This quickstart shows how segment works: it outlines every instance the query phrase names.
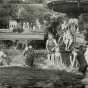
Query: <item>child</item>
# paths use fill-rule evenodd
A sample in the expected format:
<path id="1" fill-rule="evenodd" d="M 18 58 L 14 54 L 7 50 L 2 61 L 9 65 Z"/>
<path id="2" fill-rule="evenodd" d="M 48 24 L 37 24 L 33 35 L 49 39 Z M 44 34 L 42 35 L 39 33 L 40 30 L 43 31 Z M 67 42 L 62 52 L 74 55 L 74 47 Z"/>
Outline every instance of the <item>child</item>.
<path id="1" fill-rule="evenodd" d="M 73 41 L 73 39 L 71 34 L 69 30 L 68 30 L 64 33 L 63 37 L 63 40 L 66 46 L 65 49 L 67 51 L 69 51 L 69 49 Z"/>
<path id="2" fill-rule="evenodd" d="M 84 54 L 85 59 L 87 63 L 88 66 L 88 46 L 87 44 L 86 50 Z"/>
<path id="3" fill-rule="evenodd" d="M 30 45 L 26 47 L 23 54 L 26 56 L 26 63 L 25 61 L 26 65 L 27 65 L 32 67 L 34 64 L 34 58 L 35 54 L 34 56 L 34 50 L 31 45 Z"/>
<path id="4" fill-rule="evenodd" d="M 55 49 L 57 45 L 56 40 L 54 39 L 52 34 L 50 32 L 48 35 L 48 39 L 46 43 L 46 49 L 47 49 L 49 53 L 48 54 L 48 60 L 52 63 L 50 64 L 54 64 L 55 54 Z"/>
<path id="5" fill-rule="evenodd" d="M 5 53 L 4 54 L 3 50 L 0 50 L 0 65 L 3 66 L 1 65 L 6 65 L 7 63 L 5 58 L 7 57 Z"/>
<path id="6" fill-rule="evenodd" d="M 83 47 L 84 46 L 80 46 L 79 49 L 78 56 L 77 54 L 77 59 L 79 63 L 79 71 L 83 73 L 85 75 L 87 68 L 88 62 L 87 64 L 88 60 L 88 54 L 87 56 L 88 52 L 88 47 L 87 45 L 86 52 L 84 52 Z"/>
<path id="7" fill-rule="evenodd" d="M 77 57 L 77 52 L 75 48 L 74 48 L 72 52 L 72 55 L 70 57 L 70 64 L 71 62 L 70 69 L 71 67 L 70 71 L 71 70 L 75 69 L 75 71 L 78 66 Z"/>
<path id="8" fill-rule="evenodd" d="M 27 52 L 29 48 L 29 47 L 26 43 L 26 46 L 23 52 L 23 55 L 26 56 L 27 54 Z"/>
<path id="9" fill-rule="evenodd" d="M 61 54 L 59 48 L 56 48 L 55 57 L 55 63 L 58 67 L 59 65 L 60 70 L 62 67 L 62 63 L 63 65 L 62 60 Z"/>

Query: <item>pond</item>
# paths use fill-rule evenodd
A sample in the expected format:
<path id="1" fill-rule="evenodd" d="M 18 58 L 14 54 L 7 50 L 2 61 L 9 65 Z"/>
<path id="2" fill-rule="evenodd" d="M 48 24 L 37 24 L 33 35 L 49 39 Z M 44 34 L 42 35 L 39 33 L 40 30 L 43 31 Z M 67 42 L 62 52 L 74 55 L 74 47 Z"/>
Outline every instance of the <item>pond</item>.
<path id="1" fill-rule="evenodd" d="M 21 57 L 22 55 L 20 57 L 20 55 L 22 52 L 18 50 L 14 50 L 12 49 L 6 50 L 7 49 L 3 50 L 10 56 L 13 63 L 12 64 L 14 63 L 15 65 L 6 67 L 0 67 L 0 88 L 14 88 L 12 87 L 17 88 L 88 88 L 80 81 L 86 77 L 83 75 L 79 75 L 72 73 L 67 72 L 63 70 L 60 71 L 59 69 L 46 69 L 36 68 L 36 66 L 32 67 L 28 66 L 30 67 L 19 66 L 21 67 L 17 66 L 14 66 L 18 64 L 20 65 L 23 64 L 24 60 L 23 62 L 23 57 Z M 42 58 L 41 60 L 36 58 L 35 62 L 38 63 L 42 63 Z M 68 57 L 65 55 L 64 53 L 64 57 Z M 68 58 L 64 59 L 65 60 Z"/>
<path id="2" fill-rule="evenodd" d="M 77 75 L 70 73 L 65 72 L 67 71 L 50 70 L 46 70 L 36 69 L 34 66 L 33 68 L 27 67 L 3 67 L 5 68 L 0 68 L 0 82 L 1 86 L 0 88 L 14 88 L 12 87 L 17 88 L 85 88 L 83 84 L 82 85 L 81 80 L 85 77 L 82 75 Z"/>

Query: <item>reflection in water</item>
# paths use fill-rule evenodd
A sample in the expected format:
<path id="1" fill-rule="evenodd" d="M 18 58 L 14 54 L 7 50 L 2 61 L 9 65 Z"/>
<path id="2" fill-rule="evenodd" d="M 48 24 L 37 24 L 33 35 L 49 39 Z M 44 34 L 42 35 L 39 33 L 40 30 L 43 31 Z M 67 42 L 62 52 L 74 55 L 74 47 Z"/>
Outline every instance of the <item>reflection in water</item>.
<path id="1" fill-rule="evenodd" d="M 63 82 L 65 83 L 63 84 L 61 84 L 61 82 L 56 83 L 46 82 L 38 82 L 33 85 L 32 86 L 28 85 L 21 86 L 17 85 L 0 85 L 0 88 L 88 88 L 88 85 L 80 85 L 82 84 L 75 85 L 71 85 L 68 83 Z"/>
<path id="2" fill-rule="evenodd" d="M 44 70 L 38 69 L 34 67 L 31 68 L 29 67 L 24 68 L 26 67 L 3 67 L 5 68 L 0 68 L 0 84 L 1 82 L 0 88 L 88 88 L 88 86 L 86 86 L 82 85 L 80 81 L 84 78 L 84 76 L 71 74 L 72 73 L 67 73 L 66 71 L 50 70 Z"/>

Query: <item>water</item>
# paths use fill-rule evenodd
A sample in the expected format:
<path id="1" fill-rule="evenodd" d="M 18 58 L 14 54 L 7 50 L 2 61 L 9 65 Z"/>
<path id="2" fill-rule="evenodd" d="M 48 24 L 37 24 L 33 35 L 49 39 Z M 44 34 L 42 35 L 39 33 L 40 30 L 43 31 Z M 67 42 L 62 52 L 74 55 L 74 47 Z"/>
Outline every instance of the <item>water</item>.
<path id="1" fill-rule="evenodd" d="M 83 84 L 82 85 L 81 80 L 85 77 L 81 75 L 76 75 L 69 73 L 68 73 L 64 71 L 50 70 L 43 70 L 32 68 L 14 67 L 8 67 L 4 68 L 0 68 L 0 81 L 1 85 L 0 88 L 85 88 Z"/>
<path id="2" fill-rule="evenodd" d="M 24 86 L 18 85 L 7 85 L 9 86 L 5 85 L 1 85 L 0 88 L 88 88 L 88 85 L 84 86 L 86 85 L 78 85 L 80 84 L 76 85 L 72 86 L 74 85 L 68 85 L 67 83 L 68 86 L 65 85 L 67 84 L 63 85 L 59 83 L 58 84 L 54 83 L 46 83 L 48 82 L 42 83 L 43 82 L 36 84 L 32 86 L 30 85 L 27 86 L 23 85 Z"/>
<path id="3" fill-rule="evenodd" d="M 12 66 L 10 67 L 0 68 L 0 81 L 1 85 L 0 88 L 86 88 L 88 87 L 87 85 L 83 85 L 81 82 L 81 80 L 85 77 L 80 75 L 75 75 L 71 73 L 68 73 L 64 71 L 53 70 L 45 69 L 47 70 L 43 69 L 44 70 L 40 69 L 36 69 L 34 66 L 33 68 L 27 67 L 22 67 Z M 23 64 L 24 60 L 22 58 L 24 57 L 18 56 L 17 57 L 17 52 L 15 55 L 12 51 L 14 50 L 11 51 L 15 57 L 12 61 L 15 65 L 20 64 L 18 65 Z M 38 63 L 39 62 L 40 64 L 40 59 L 38 62 L 38 59 L 36 59 Z M 12 55 L 11 52 L 10 54 Z M 19 61 L 20 59 L 20 63 Z"/>
<path id="4" fill-rule="evenodd" d="M 81 79 L 83 80 L 81 81 L 84 86 L 84 88 L 88 88 L 88 72 L 87 70 L 84 78 L 85 79 Z"/>

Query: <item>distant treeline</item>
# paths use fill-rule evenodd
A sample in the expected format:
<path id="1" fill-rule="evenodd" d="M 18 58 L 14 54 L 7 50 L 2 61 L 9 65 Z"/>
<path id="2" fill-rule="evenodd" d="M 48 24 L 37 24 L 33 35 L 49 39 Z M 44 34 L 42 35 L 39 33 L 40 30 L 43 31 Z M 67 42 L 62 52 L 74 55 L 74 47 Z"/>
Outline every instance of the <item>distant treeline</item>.
<path id="1" fill-rule="evenodd" d="M 9 21 L 10 19 L 14 20 L 27 21 L 31 23 L 32 20 L 32 23 L 36 21 L 34 20 L 38 19 L 36 18 L 43 19 L 44 13 L 45 11 L 46 13 L 46 9 L 41 5 L 23 5 L 13 4 L 15 5 L 11 4 L 4 4 L 0 5 L 0 28 L 8 28 Z M 15 0 L 11 0 L 13 1 Z"/>
<path id="2" fill-rule="evenodd" d="M 2 4 L 7 3 L 13 3 L 24 4 L 22 3 L 26 4 L 25 3 L 29 4 L 27 3 L 31 4 L 42 3 L 43 3 L 44 0 L 0 0 L 0 3 L 4 3 Z"/>

